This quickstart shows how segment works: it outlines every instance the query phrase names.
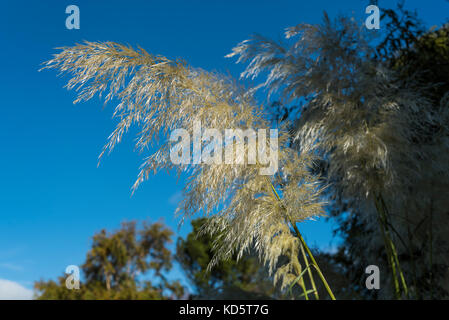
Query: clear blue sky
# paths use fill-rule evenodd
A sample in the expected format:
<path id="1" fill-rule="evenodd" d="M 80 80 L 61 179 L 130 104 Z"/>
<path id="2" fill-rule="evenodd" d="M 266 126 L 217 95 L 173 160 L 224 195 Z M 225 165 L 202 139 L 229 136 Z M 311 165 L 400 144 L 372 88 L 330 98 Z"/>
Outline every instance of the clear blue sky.
<path id="1" fill-rule="evenodd" d="M 136 177 L 142 157 L 134 152 L 131 135 L 97 168 L 97 157 L 115 123 L 111 118 L 112 104 L 104 109 L 98 99 L 74 106 L 74 93 L 62 88 L 67 78 L 57 78 L 55 72 L 38 72 L 40 62 L 50 59 L 55 47 L 72 45 L 83 40 L 100 41 L 114 41 L 141 46 L 150 52 L 174 58 L 181 57 L 194 66 L 230 73 L 237 77 L 244 67 L 224 58 L 234 45 L 256 32 L 274 38 L 280 38 L 285 28 L 301 22 L 315 23 L 321 20 L 323 9 L 333 16 L 339 13 L 363 17 L 368 1 L 361 0 L 267 1 L 262 0 L 232 1 L 138 1 L 134 0 L 118 1 L 3 1 L 0 13 L 0 60 L 2 64 L 0 79 L 1 96 L 0 157 L 0 277 L 31 289 L 34 280 L 54 278 L 62 275 L 66 266 L 83 262 L 93 234 L 103 228 L 116 229 L 123 220 L 163 219 L 178 234 L 185 235 L 190 229 L 186 226 L 177 231 L 177 222 L 173 214 L 182 184 L 177 183 L 175 175 L 161 174 L 152 177 L 131 197 L 130 189 Z M 449 4 L 443 0 L 408 0 L 408 7 L 419 9 L 420 17 L 429 25 L 440 25 L 448 15 Z M 301 227 L 310 243 L 323 248 L 332 246 L 331 224 L 320 221 L 308 223 Z M 81 30 L 69 30 L 65 28 L 65 7 L 71 4 L 79 5 L 81 15 Z M 393 5 L 395 1 L 380 1 L 380 5 Z M 182 274 L 178 271 L 171 276 L 182 279 Z"/>

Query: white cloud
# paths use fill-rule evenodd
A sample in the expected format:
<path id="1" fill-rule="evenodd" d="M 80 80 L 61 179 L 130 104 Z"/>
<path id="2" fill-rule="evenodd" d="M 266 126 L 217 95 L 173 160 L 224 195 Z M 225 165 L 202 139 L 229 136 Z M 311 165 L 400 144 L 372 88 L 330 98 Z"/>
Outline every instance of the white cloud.
<path id="1" fill-rule="evenodd" d="M 24 287 L 23 286 L 16 282 L 10 281 L 11 280 L 0 279 L 0 300 L 28 300 L 32 299 L 33 295 L 33 291 Z"/>

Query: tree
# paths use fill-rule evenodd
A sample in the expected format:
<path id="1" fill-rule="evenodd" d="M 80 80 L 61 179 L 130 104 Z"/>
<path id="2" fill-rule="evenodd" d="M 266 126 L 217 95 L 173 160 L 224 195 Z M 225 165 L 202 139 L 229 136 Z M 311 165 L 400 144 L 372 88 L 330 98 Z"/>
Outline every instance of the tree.
<path id="1" fill-rule="evenodd" d="M 59 277 L 57 281 L 40 281 L 35 283 L 35 289 L 39 292 L 38 299 L 120 299 L 147 300 L 183 297 L 184 289 L 178 281 L 168 281 L 163 274 L 172 268 L 172 255 L 167 246 L 172 240 L 172 231 L 159 222 L 151 224 L 143 223 L 142 228 L 138 230 L 136 222 L 124 222 L 121 229 L 109 234 L 105 229 L 94 235 L 91 249 L 87 254 L 85 263 L 81 267 L 84 277 L 79 290 L 66 288 L 66 276 Z M 147 279 L 148 274 L 156 281 L 153 283 Z"/>

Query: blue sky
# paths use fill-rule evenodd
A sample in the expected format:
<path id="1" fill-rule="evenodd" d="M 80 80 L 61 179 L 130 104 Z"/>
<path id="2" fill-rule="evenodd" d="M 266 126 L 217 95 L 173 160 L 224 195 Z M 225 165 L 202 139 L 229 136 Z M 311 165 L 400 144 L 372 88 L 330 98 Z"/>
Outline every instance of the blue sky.
<path id="1" fill-rule="evenodd" d="M 223 57 L 239 42 L 255 32 L 278 40 L 285 28 L 301 22 L 315 23 L 321 20 L 323 9 L 334 17 L 337 13 L 351 14 L 362 19 L 368 1 L 359 0 L 269 1 L 260 0 L 234 1 L 135 1 L 4 1 L 0 13 L 0 34 L 2 71 L 0 75 L 1 104 L 0 151 L 0 278 L 0 293 L 12 283 L 30 290 L 35 280 L 53 278 L 62 275 L 67 265 L 82 263 L 89 248 L 91 236 L 102 228 L 117 229 L 121 221 L 134 219 L 155 221 L 161 218 L 179 235 L 185 235 L 189 230 L 188 224 L 177 231 L 177 221 L 173 215 L 182 185 L 173 174 L 162 173 L 152 177 L 131 197 L 130 189 L 136 177 L 143 156 L 133 152 L 132 136 L 128 135 L 119 147 L 97 167 L 97 157 L 115 124 L 112 119 L 112 104 L 102 109 L 103 103 L 96 99 L 77 105 L 72 104 L 75 94 L 62 88 L 68 78 L 57 78 L 55 72 L 38 72 L 40 64 L 50 58 L 56 47 L 73 45 L 84 40 L 97 41 L 114 41 L 142 46 L 149 52 L 174 58 L 181 57 L 194 66 L 229 73 L 237 78 L 243 67 Z M 419 9 L 420 16 L 428 26 L 442 24 L 447 16 L 449 4 L 443 0 L 419 1 L 408 0 L 407 7 Z M 332 239 L 332 224 L 319 221 L 300 226 L 310 244 L 329 249 L 337 241 Z M 74 3 L 81 9 L 81 30 L 68 30 L 65 26 L 65 7 Z M 182 279 L 182 272 L 175 270 L 171 277 Z M 396 2 L 379 0 L 380 5 L 388 6 Z"/>

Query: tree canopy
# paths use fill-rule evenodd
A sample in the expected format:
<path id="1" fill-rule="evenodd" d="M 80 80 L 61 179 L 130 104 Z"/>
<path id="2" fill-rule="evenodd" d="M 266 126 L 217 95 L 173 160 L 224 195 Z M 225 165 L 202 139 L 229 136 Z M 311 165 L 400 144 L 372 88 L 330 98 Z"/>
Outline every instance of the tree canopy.
<path id="1" fill-rule="evenodd" d="M 46 281 L 42 280 L 34 284 L 38 294 L 38 299 L 127 299 L 140 300 L 169 299 L 183 297 L 184 289 L 178 281 L 168 281 L 164 274 L 172 268 L 173 257 L 171 252 L 167 246 L 172 242 L 172 232 L 163 224 L 159 222 L 151 224 L 145 223 L 139 229 L 136 222 L 124 222 L 119 230 L 110 233 L 103 229 L 94 235 L 92 241 L 92 247 L 87 254 L 85 263 L 81 266 L 83 277 L 79 289 L 73 289 L 69 290 L 66 286 L 67 275 L 59 277 L 57 281 L 50 280 Z"/>

